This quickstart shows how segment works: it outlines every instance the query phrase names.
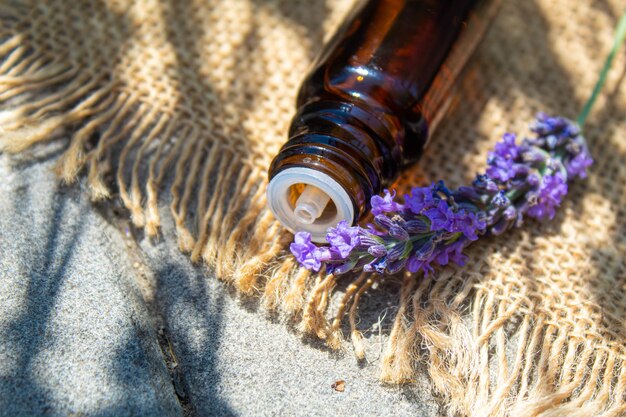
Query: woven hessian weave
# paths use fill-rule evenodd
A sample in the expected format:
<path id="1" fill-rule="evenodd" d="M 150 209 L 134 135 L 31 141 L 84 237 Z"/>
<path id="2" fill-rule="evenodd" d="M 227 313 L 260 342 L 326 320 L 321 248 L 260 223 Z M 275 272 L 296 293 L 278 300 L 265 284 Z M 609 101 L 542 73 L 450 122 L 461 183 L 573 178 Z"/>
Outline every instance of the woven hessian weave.
<path id="1" fill-rule="evenodd" d="M 467 267 L 442 269 L 433 277 L 313 276 L 297 268 L 287 249 L 290 237 L 274 220 L 265 202 L 266 171 L 270 161 L 284 141 L 298 85 L 323 41 L 350 7 L 352 0 L 95 1 L 3 1 L 0 5 L 0 147 L 5 152 L 19 153 L 42 141 L 68 141 L 57 163 L 59 179 L 69 184 L 82 178 L 94 201 L 120 196 L 135 225 L 149 236 L 158 236 L 163 216 L 173 216 L 177 236 L 166 234 L 162 238 L 175 240 L 194 262 L 205 263 L 209 274 L 233 284 L 241 293 L 260 296 L 266 307 L 299 321 L 302 331 L 315 334 L 337 349 L 351 338 L 357 357 L 363 357 L 365 340 L 358 328 L 358 306 L 364 293 L 380 280 L 400 281 L 398 307 L 381 361 L 381 379 L 390 383 L 405 383 L 425 369 L 450 414 L 480 416 L 626 416 L 626 220 L 626 89 L 623 82 L 624 53 L 617 58 L 602 97 L 585 129 L 596 162 L 587 181 L 575 183 L 555 220 L 544 224 L 529 222 L 522 229 L 471 246 Z M 619 0 L 541 0 L 506 2 L 470 64 L 450 112 L 417 169 L 406 175 L 397 188 L 444 179 L 453 187 L 467 182 L 484 167 L 486 153 L 505 131 L 528 132 L 527 125 L 538 110 L 575 118 L 593 85 L 612 40 L 612 32 L 623 5 Z M 339 279 L 344 290 L 333 291 Z"/>

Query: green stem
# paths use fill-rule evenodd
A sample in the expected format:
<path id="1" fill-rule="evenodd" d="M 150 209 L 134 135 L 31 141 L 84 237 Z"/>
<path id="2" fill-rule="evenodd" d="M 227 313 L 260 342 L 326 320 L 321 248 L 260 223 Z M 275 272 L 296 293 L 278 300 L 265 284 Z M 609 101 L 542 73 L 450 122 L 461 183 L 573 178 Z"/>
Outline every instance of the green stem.
<path id="1" fill-rule="evenodd" d="M 591 95 L 585 104 L 577 120 L 579 126 L 583 126 L 600 92 L 606 80 L 607 75 L 615 56 L 620 48 L 626 37 L 626 11 L 620 19 L 616 29 L 613 46 L 608 56 L 600 73 L 598 80 L 595 85 Z"/>

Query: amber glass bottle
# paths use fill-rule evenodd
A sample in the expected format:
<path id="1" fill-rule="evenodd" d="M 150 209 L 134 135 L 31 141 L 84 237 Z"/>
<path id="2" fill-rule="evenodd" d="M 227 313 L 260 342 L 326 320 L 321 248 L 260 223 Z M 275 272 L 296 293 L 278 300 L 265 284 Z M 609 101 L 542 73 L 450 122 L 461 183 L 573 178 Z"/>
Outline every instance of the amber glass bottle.
<path id="1" fill-rule="evenodd" d="M 273 161 L 269 171 L 268 202 L 276 217 L 291 231 L 306 230 L 312 233 L 314 241 L 323 241 L 326 229 L 344 218 L 353 224 L 367 211 L 370 198 L 394 180 L 405 165 L 417 161 L 445 107 L 451 86 L 481 37 L 496 8 L 493 0 L 370 0 L 364 2 L 351 13 L 322 51 L 302 85 L 297 99 L 297 112 L 291 123 L 288 140 Z"/>

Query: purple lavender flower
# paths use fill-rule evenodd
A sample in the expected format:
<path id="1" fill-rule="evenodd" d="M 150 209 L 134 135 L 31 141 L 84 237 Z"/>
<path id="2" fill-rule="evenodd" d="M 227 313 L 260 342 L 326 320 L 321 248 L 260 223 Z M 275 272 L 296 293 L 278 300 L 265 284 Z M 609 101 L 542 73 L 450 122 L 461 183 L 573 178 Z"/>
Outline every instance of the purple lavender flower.
<path id="1" fill-rule="evenodd" d="M 517 210 L 516 209 L 513 205 L 509 205 L 503 210 L 502 214 L 503 218 L 509 221 L 511 220 L 515 220 L 517 218 L 518 214 Z"/>
<path id="2" fill-rule="evenodd" d="M 377 244 L 373 245 L 368 248 L 368 252 L 375 257 L 379 258 L 385 256 L 388 252 L 384 245 L 380 244 Z"/>
<path id="3" fill-rule="evenodd" d="M 478 174 L 470 187 L 460 187 L 455 190 L 448 189 L 442 181 L 423 187 L 415 187 L 404 199 L 404 205 L 395 201 L 395 192 L 384 191 L 384 196 L 374 196 L 371 200 L 374 223 L 362 228 L 358 226 L 350 227 L 345 220 L 328 231 L 326 238 L 330 245 L 326 247 L 315 247 L 307 233 L 297 233 L 291 251 L 303 266 L 317 271 L 325 264 L 327 273 L 339 274 L 358 269 L 380 273 L 395 273 L 404 268 L 411 272 L 421 271 L 427 276 L 434 271 L 434 265 L 444 266 L 453 263 L 463 265 L 467 259 L 462 250 L 484 234 L 498 235 L 513 227 L 520 226 L 525 216 L 542 219 L 554 217 L 556 209 L 567 192 L 567 180 L 577 176 L 584 178 L 587 169 L 592 162 L 584 138 L 575 124 L 563 118 L 553 118 L 541 113 L 532 128 L 536 136 L 525 139 L 518 145 L 514 134 L 505 134 L 488 157 L 486 174 Z"/>
<path id="4" fill-rule="evenodd" d="M 329 228 L 326 239 L 331 245 L 331 251 L 334 250 L 339 254 L 342 259 L 347 258 L 352 250 L 358 245 L 360 244 L 360 236 L 359 238 L 360 226 L 350 227 L 346 221 L 344 220 L 339 222 L 335 228 Z"/>
<path id="5" fill-rule="evenodd" d="M 467 260 L 467 256 L 462 253 L 466 243 L 463 239 L 459 239 L 451 244 L 447 245 L 437 254 L 436 261 L 440 266 L 448 265 L 450 261 L 455 263 L 460 266 L 464 266 Z"/>
<path id="6" fill-rule="evenodd" d="M 536 201 L 529 208 L 527 212 L 528 215 L 537 219 L 542 220 L 546 218 L 553 219 L 556 207 L 560 205 L 562 198 L 567 194 L 568 188 L 564 178 L 559 172 L 554 175 L 547 175 L 543 177 L 543 180 L 536 196 Z"/>
<path id="7" fill-rule="evenodd" d="M 320 270 L 322 262 L 330 259 L 330 254 L 328 248 L 322 247 L 323 248 L 318 247 L 313 243 L 311 241 L 311 235 L 306 232 L 297 232 L 294 237 L 294 241 L 290 246 L 290 250 L 300 264 L 307 269 L 318 271 Z"/>
<path id="8" fill-rule="evenodd" d="M 501 208 L 506 207 L 511 204 L 511 203 L 510 199 L 506 196 L 506 193 L 502 190 L 501 190 L 493 197 L 491 203 L 494 207 Z"/>
<path id="9" fill-rule="evenodd" d="M 586 150 L 581 152 L 573 158 L 567 163 L 565 165 L 567 172 L 570 177 L 574 177 L 577 176 L 582 179 L 586 178 L 587 174 L 587 168 L 593 164 L 593 160 Z"/>
<path id="10" fill-rule="evenodd" d="M 530 173 L 526 178 L 526 182 L 529 186 L 534 187 L 538 186 L 539 185 L 541 180 L 540 176 L 534 173 Z"/>
<path id="11" fill-rule="evenodd" d="M 396 195 L 395 189 L 390 194 L 389 190 L 385 189 L 384 192 L 384 197 L 376 195 L 371 198 L 371 211 L 373 215 L 377 215 L 388 212 L 396 212 L 402 210 L 402 205 L 397 203 L 394 199 Z"/>
<path id="12" fill-rule="evenodd" d="M 531 124 L 531 130 L 537 134 L 538 138 L 543 139 L 553 136 L 560 138 L 571 138 L 580 135 L 580 129 L 577 125 L 565 118 L 561 117 L 552 117 L 540 111 L 536 116 L 535 122 Z"/>
<path id="13" fill-rule="evenodd" d="M 461 210 L 453 215 L 452 226 L 448 231 L 455 232 L 461 232 L 465 237 L 471 241 L 478 240 L 478 234 L 484 232 L 486 227 L 486 223 L 480 219 L 475 213 L 465 210 Z"/>
<path id="14" fill-rule="evenodd" d="M 479 195 L 488 194 L 493 194 L 498 192 L 499 188 L 495 181 L 492 178 L 485 174 L 477 174 L 476 179 L 472 183 L 472 187 L 465 187 L 468 188 L 474 188 Z"/>
<path id="15" fill-rule="evenodd" d="M 414 187 L 411 191 L 411 193 L 405 196 L 405 203 L 408 208 L 415 214 L 420 214 L 423 210 L 431 207 L 434 203 L 433 193 L 433 189 L 434 185 L 426 187 Z"/>
<path id="16" fill-rule="evenodd" d="M 387 268 L 387 260 L 384 258 L 379 258 L 375 260 L 365 265 L 364 264 L 363 270 L 367 272 L 376 272 L 380 274 L 384 273 L 386 268 Z"/>
<path id="17" fill-rule="evenodd" d="M 496 181 L 505 182 L 514 177 L 513 170 L 514 164 L 513 160 L 505 158 L 499 155 L 491 153 L 489 157 L 488 162 L 488 167 L 486 173 L 491 179 Z"/>
<path id="18" fill-rule="evenodd" d="M 425 277 L 428 277 L 430 273 L 434 273 L 434 268 L 431 266 L 429 261 L 425 260 L 421 260 L 415 256 L 411 256 L 408 260 L 406 267 L 409 272 L 415 273 L 421 270 L 424 272 Z"/>
<path id="19" fill-rule="evenodd" d="M 389 235 L 396 239 L 400 241 L 405 241 L 409 239 L 410 239 L 410 237 L 408 233 L 402 226 L 397 224 L 393 224 L 389 229 Z"/>
<path id="20" fill-rule="evenodd" d="M 454 215 L 446 201 L 440 200 L 436 207 L 426 210 L 424 213 L 431 222 L 431 230 L 436 231 L 450 228 Z"/>
<path id="21" fill-rule="evenodd" d="M 430 226 L 426 220 L 417 218 L 418 219 L 414 219 L 406 221 L 404 227 L 407 232 L 417 234 L 422 234 L 430 232 Z"/>
<path id="22" fill-rule="evenodd" d="M 379 236 L 383 236 L 386 234 L 382 231 L 377 229 L 375 225 L 370 223 L 367 223 L 366 226 L 366 230 L 370 235 Z"/>
<path id="23" fill-rule="evenodd" d="M 382 228 L 386 230 L 389 230 L 394 224 L 393 220 L 385 215 L 381 215 L 374 216 L 374 220 L 375 224 Z"/>
<path id="24" fill-rule="evenodd" d="M 504 133 L 502 141 L 496 144 L 494 153 L 502 158 L 509 160 L 509 159 L 513 160 L 518 158 L 522 151 L 520 147 L 516 144 L 516 135 L 512 133 Z"/>

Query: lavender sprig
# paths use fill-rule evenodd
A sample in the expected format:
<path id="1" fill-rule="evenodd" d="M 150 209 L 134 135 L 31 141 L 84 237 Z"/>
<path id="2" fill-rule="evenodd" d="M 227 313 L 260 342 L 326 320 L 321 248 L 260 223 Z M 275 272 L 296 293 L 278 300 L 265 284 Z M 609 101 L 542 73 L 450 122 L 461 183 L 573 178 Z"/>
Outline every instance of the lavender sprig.
<path id="1" fill-rule="evenodd" d="M 579 126 L 570 120 L 541 113 L 531 127 L 534 137 L 523 139 L 519 145 L 514 134 L 507 133 L 488 156 L 486 173 L 477 175 L 471 186 L 462 186 L 455 190 L 448 189 L 442 181 L 423 187 L 415 187 L 405 196 L 403 204 L 397 201 L 395 193 L 385 190 L 383 196 L 374 196 L 371 200 L 371 209 L 374 216 L 374 224 L 367 224 L 365 228 L 358 226 L 350 226 L 344 221 L 329 229 L 326 238 L 330 246 L 318 246 L 312 243 L 310 233 L 299 231 L 289 249 L 304 268 L 318 271 L 325 264 L 327 273 L 339 274 L 360 269 L 382 273 L 395 273 L 405 268 L 411 272 L 423 271 L 427 275 L 433 272 L 436 265 L 443 266 L 451 262 L 463 266 L 467 258 L 462 252 L 470 243 L 485 235 L 497 235 L 522 224 L 525 216 L 541 220 L 554 218 L 555 211 L 568 191 L 567 182 L 575 177 L 585 178 L 587 169 L 593 162 Z"/>

